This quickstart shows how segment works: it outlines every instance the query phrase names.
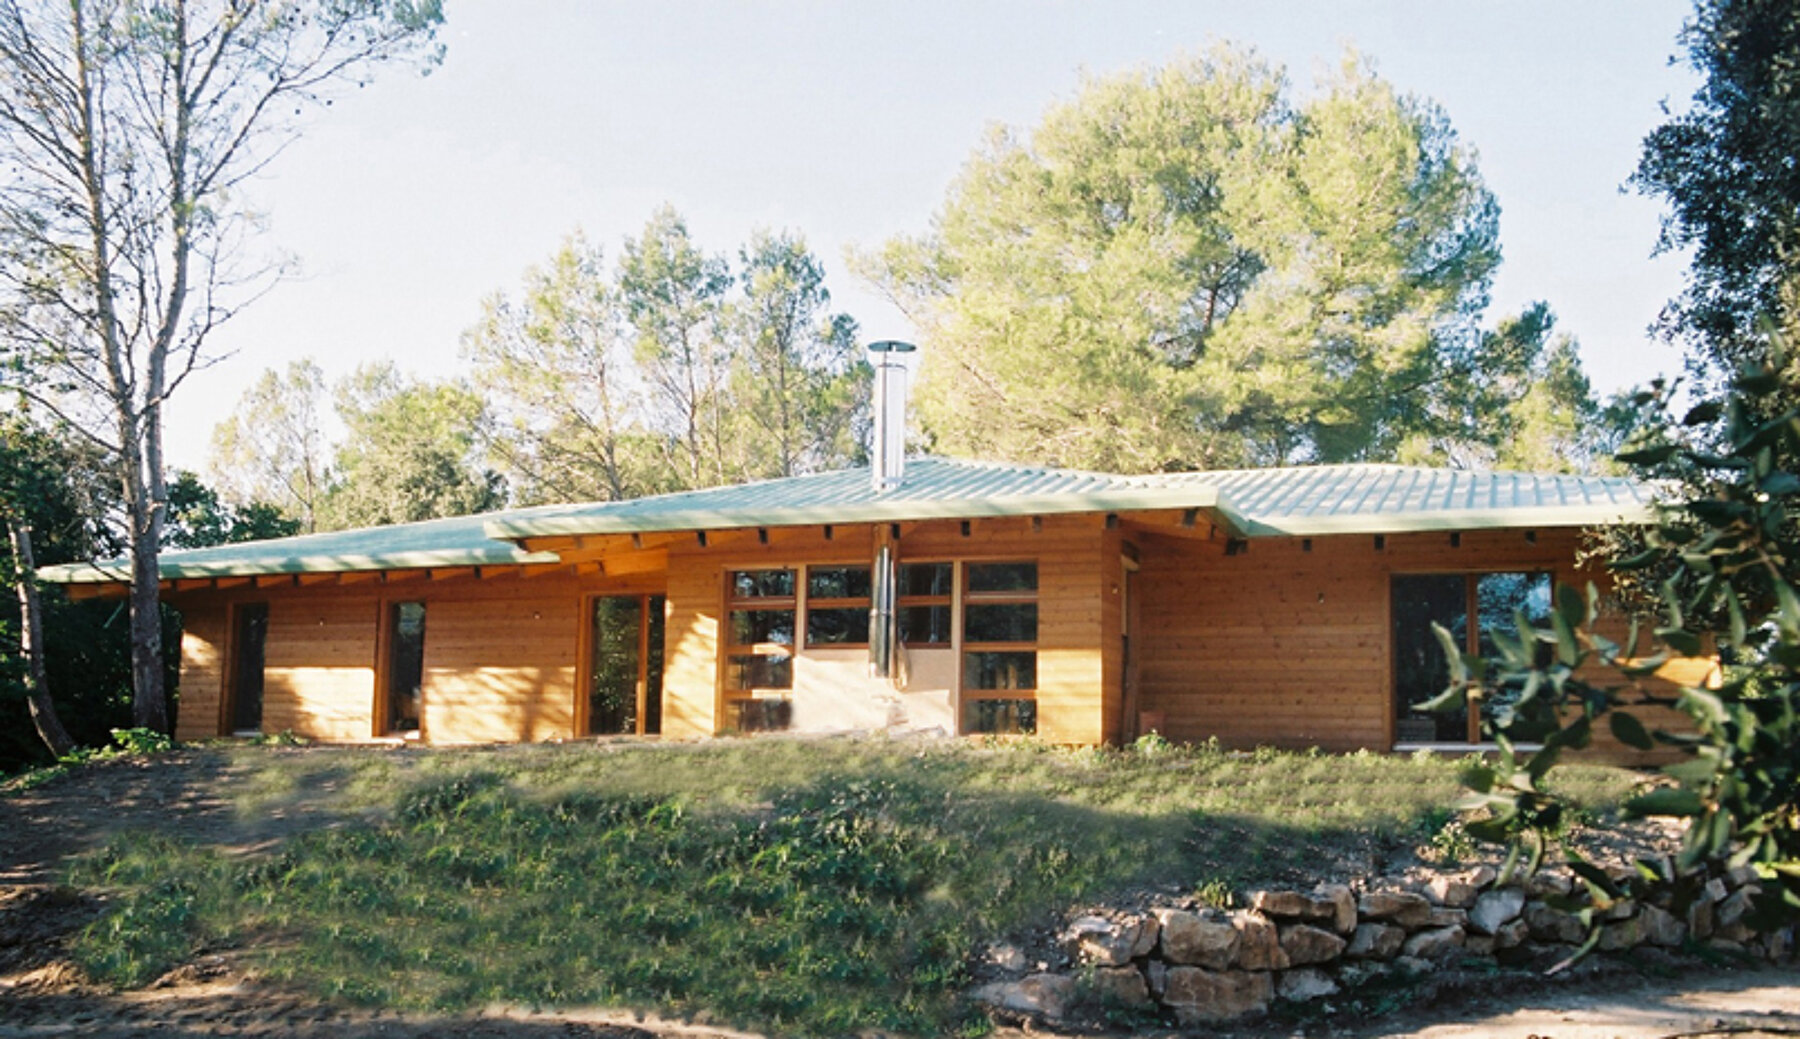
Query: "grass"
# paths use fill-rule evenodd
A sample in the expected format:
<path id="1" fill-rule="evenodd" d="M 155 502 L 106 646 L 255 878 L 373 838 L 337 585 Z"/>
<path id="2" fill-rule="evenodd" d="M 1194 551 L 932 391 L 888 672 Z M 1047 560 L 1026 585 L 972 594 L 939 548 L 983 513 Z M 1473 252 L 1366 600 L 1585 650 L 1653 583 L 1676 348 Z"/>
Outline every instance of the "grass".
<path id="1" fill-rule="evenodd" d="M 128 835 L 75 866 L 74 883 L 113 891 L 112 909 L 77 940 L 76 954 L 89 973 L 121 985 L 140 985 L 203 949 L 243 948 L 265 973 L 329 996 L 410 1009 L 459 1009 L 490 1003 L 635 1006 L 790 1034 L 837 1035 L 873 1028 L 932 1035 L 980 1026 L 957 1001 L 969 955 L 980 943 L 1069 907 L 1150 886 L 1224 900 L 1232 890 L 1355 851 L 1428 839 L 1459 792 L 1456 760 L 1154 746 L 1139 750 L 1062 750 L 1036 745 L 761 739 L 616 751 L 579 746 L 430 751 L 230 749 L 237 810 L 248 819 L 304 806 L 317 823 L 262 854 L 243 856 L 165 836 Z M 1617 802 L 1634 779 L 1620 770 L 1567 768 L 1564 787 L 1596 807 Z"/>

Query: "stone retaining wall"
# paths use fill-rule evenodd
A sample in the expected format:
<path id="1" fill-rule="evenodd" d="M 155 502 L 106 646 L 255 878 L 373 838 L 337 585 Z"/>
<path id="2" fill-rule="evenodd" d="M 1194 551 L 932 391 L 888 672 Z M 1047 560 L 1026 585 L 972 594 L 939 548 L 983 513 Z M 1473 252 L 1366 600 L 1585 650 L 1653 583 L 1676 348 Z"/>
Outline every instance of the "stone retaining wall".
<path id="1" fill-rule="evenodd" d="M 1345 885 L 1322 885 L 1309 893 L 1287 890 L 1255 891 L 1246 909 L 1224 910 L 1186 905 L 1135 911 L 1102 911 L 1069 920 L 1058 937 L 1066 958 L 1031 965 L 1015 946 L 997 945 L 988 949 L 986 972 L 993 980 L 973 990 L 973 999 L 1001 1010 L 1058 1021 L 1088 1011 L 1121 1007 L 1172 1018 L 1182 1025 L 1219 1023 L 1260 1015 L 1277 998 L 1299 1002 L 1332 996 L 1387 975 L 1422 974 L 1448 966 L 1486 964 L 1549 965 L 1572 955 L 1589 934 L 1575 911 L 1589 902 L 1587 886 L 1566 872 L 1544 870 L 1523 883 L 1499 885 L 1494 869 L 1482 867 L 1407 882 L 1376 882 L 1359 891 Z M 1693 943 L 1720 951 L 1776 961 L 1793 958 L 1793 929 L 1757 936 L 1744 921 L 1761 887 L 1747 866 L 1695 881 L 1696 895 L 1682 908 L 1666 893 L 1643 903 L 1627 898 L 1601 903 L 1599 952 L 1620 953 L 1646 945 L 1671 949 Z"/>

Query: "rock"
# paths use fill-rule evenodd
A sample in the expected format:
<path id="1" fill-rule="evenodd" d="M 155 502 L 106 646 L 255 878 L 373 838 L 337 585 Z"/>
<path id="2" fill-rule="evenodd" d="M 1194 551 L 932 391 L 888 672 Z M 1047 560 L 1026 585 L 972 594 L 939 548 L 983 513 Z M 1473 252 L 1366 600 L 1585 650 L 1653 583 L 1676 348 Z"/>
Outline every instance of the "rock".
<path id="1" fill-rule="evenodd" d="M 1365 919 L 1390 921 L 1409 929 L 1421 927 L 1428 921 L 1432 906 L 1424 896 L 1408 892 L 1390 891 L 1366 892 L 1359 901 L 1359 912 Z"/>
<path id="2" fill-rule="evenodd" d="M 1635 899 L 1627 898 L 1620 898 L 1612 903 L 1609 907 L 1600 914 L 1600 919 L 1604 921 L 1620 921 L 1628 919 L 1636 915 L 1638 905 Z"/>
<path id="3" fill-rule="evenodd" d="M 1294 891 L 1263 891 L 1251 893 L 1251 908 L 1268 916 L 1291 918 L 1299 918 L 1309 915 L 1312 908 L 1312 900 L 1306 896 Z"/>
<path id="4" fill-rule="evenodd" d="M 1024 954 L 1017 946 L 1006 943 L 999 943 L 989 947 L 987 954 L 987 961 L 999 969 L 1010 972 L 1023 972 L 1029 964 Z"/>
<path id="5" fill-rule="evenodd" d="M 1169 969 L 1163 1003 L 1175 1011 L 1178 1020 L 1182 1025 L 1211 1024 L 1243 1019 L 1264 1012 L 1273 996 L 1273 980 L 1268 972 L 1230 971 L 1211 971 L 1200 967 L 1178 966 Z"/>
<path id="6" fill-rule="evenodd" d="M 1093 973 L 1088 984 L 1088 992 L 1091 998 L 1103 1005 L 1134 1007 L 1146 1006 L 1152 1003 L 1148 986 L 1143 973 L 1133 966 L 1097 968 Z"/>
<path id="7" fill-rule="evenodd" d="M 1644 940 L 1655 945 L 1665 947 L 1677 947 L 1686 939 L 1687 927 L 1675 915 L 1664 909 L 1651 905 L 1645 905 L 1640 909 L 1638 920 Z"/>
<path id="8" fill-rule="evenodd" d="M 1749 886 L 1734 891 L 1716 906 L 1714 914 L 1715 928 L 1721 931 L 1739 924 L 1752 908 L 1752 900 L 1755 893 Z"/>
<path id="9" fill-rule="evenodd" d="M 1793 951 L 1793 929 L 1789 927 L 1762 934 L 1761 939 L 1764 955 L 1770 962 L 1779 963 L 1791 958 Z"/>
<path id="10" fill-rule="evenodd" d="M 1346 957 L 1357 959 L 1389 960 L 1399 954 L 1407 937 L 1403 927 L 1376 922 L 1362 924 L 1357 927 L 1345 952 Z"/>
<path id="11" fill-rule="evenodd" d="M 1600 936 L 1597 948 L 1603 951 L 1622 951 L 1635 948 L 1642 940 L 1641 926 L 1637 918 L 1633 918 L 1604 924 L 1601 929 Z"/>
<path id="12" fill-rule="evenodd" d="M 1179 965 L 1196 965 L 1218 970 L 1228 969 L 1235 959 L 1241 939 L 1240 933 L 1229 918 L 1216 911 L 1209 911 L 1203 915 L 1179 910 L 1158 910 L 1162 956 L 1168 963 Z"/>
<path id="13" fill-rule="evenodd" d="M 1059 1020 L 1066 1016 L 1077 995 L 1077 985 L 1074 979 L 1063 975 L 1040 973 L 1012 982 L 1000 982 L 982 986 L 973 992 L 973 998 L 978 1002 L 1005 1010 L 1039 1015 L 1052 1020 Z"/>
<path id="14" fill-rule="evenodd" d="M 1725 879 L 1728 885 L 1732 887 L 1741 887 L 1758 882 L 1761 877 L 1754 866 L 1747 864 L 1731 868 L 1726 872 Z"/>
<path id="15" fill-rule="evenodd" d="M 1324 972 L 1315 968 L 1303 968 L 1283 972 L 1276 986 L 1276 992 L 1281 998 L 1296 1002 L 1302 1002 L 1334 995 L 1340 991 L 1340 985 Z"/>
<path id="16" fill-rule="evenodd" d="M 1728 896 L 1730 892 L 1724 880 L 1718 877 L 1710 878 L 1704 888 L 1704 894 L 1714 903 L 1721 902 Z"/>
<path id="17" fill-rule="evenodd" d="M 1337 969 L 1337 976 L 1340 983 L 1347 988 L 1354 989 L 1387 975 L 1391 968 L 1387 964 L 1375 962 L 1346 962 Z"/>
<path id="18" fill-rule="evenodd" d="M 1541 871 L 1532 875 L 1526 882 L 1526 893 L 1532 897 L 1542 897 L 1546 895 L 1567 896 L 1573 889 L 1573 880 L 1567 873 Z"/>
<path id="19" fill-rule="evenodd" d="M 1473 904 L 1480 892 L 1478 888 L 1461 876 L 1437 875 L 1428 882 L 1426 893 L 1428 898 L 1438 905 L 1455 909 L 1463 909 Z"/>
<path id="20" fill-rule="evenodd" d="M 1457 955 L 1462 949 L 1466 933 L 1462 927 L 1446 927 L 1419 931 L 1406 940 L 1402 948 L 1403 956 L 1435 963 L 1444 961 Z"/>
<path id="21" fill-rule="evenodd" d="M 1149 991 L 1154 998 L 1160 1000 L 1165 992 L 1169 967 L 1162 961 L 1153 959 L 1148 962 L 1145 968 L 1145 974 Z"/>
<path id="22" fill-rule="evenodd" d="M 1401 956 L 1396 959 L 1393 964 L 1394 969 L 1404 975 L 1417 975 L 1429 973 L 1434 970 L 1436 965 L 1432 961 L 1411 956 Z"/>
<path id="23" fill-rule="evenodd" d="M 1280 948 L 1285 953 L 1290 966 L 1323 963 L 1336 959 L 1346 948 L 1345 939 L 1330 931 L 1305 924 L 1293 924 L 1280 929 Z"/>
<path id="24" fill-rule="evenodd" d="M 1498 938 L 1478 935 L 1466 935 L 1464 948 L 1466 953 L 1476 956 L 1491 957 L 1496 952 Z"/>
<path id="25" fill-rule="evenodd" d="M 1552 908 L 1541 902 L 1534 901 L 1527 904 L 1523 917 L 1532 938 L 1541 941 L 1566 943 L 1579 945 L 1586 940 L 1586 928 L 1574 914 Z"/>
<path id="26" fill-rule="evenodd" d="M 1703 940 L 1711 936 L 1714 930 L 1715 912 L 1714 902 L 1702 896 L 1691 903 L 1686 914 L 1688 932 L 1697 940 Z"/>
<path id="27" fill-rule="evenodd" d="M 1276 925 L 1267 918 L 1254 912 L 1239 911 L 1231 914 L 1231 920 L 1239 935 L 1239 941 L 1234 961 L 1237 967 L 1250 971 L 1258 971 L 1286 969 L 1289 965 L 1286 953 L 1282 950 Z"/>
<path id="28" fill-rule="evenodd" d="M 1748 925 L 1742 922 L 1726 925 L 1719 925 L 1715 927 L 1714 936 L 1715 943 L 1721 941 L 1741 947 L 1755 938 L 1756 934 Z"/>
<path id="29" fill-rule="evenodd" d="M 1465 926 L 1468 921 L 1468 914 L 1466 910 L 1446 907 L 1433 907 L 1425 925 L 1432 928 L 1452 926 Z"/>
<path id="30" fill-rule="evenodd" d="M 1470 885 L 1478 889 L 1483 889 L 1491 885 L 1496 881 L 1498 874 L 1491 866 L 1482 865 L 1465 872 L 1464 879 Z"/>
<path id="31" fill-rule="evenodd" d="M 1469 912 L 1469 927 L 1480 934 L 1493 935 L 1505 923 L 1520 916 L 1526 903 L 1525 892 L 1515 887 L 1493 889 L 1481 894 Z"/>
<path id="32" fill-rule="evenodd" d="M 1159 928 L 1155 918 L 1147 915 L 1134 915 L 1118 920 L 1095 916 L 1083 916 L 1071 922 L 1063 937 L 1064 944 L 1072 956 L 1087 964 L 1099 966 L 1121 966 L 1140 956 L 1146 955 L 1155 948 Z"/>
<path id="33" fill-rule="evenodd" d="M 1499 949 L 1510 949 L 1523 944 L 1530 936 L 1529 928 L 1524 919 L 1518 918 L 1504 924 L 1493 934 L 1494 948 Z"/>
<path id="34" fill-rule="evenodd" d="M 1315 894 L 1320 902 L 1331 902 L 1333 909 L 1332 918 L 1334 930 L 1341 935 L 1348 935 L 1356 929 L 1358 922 L 1357 901 L 1354 894 L 1348 886 L 1340 884 L 1324 884 L 1315 889 Z"/>

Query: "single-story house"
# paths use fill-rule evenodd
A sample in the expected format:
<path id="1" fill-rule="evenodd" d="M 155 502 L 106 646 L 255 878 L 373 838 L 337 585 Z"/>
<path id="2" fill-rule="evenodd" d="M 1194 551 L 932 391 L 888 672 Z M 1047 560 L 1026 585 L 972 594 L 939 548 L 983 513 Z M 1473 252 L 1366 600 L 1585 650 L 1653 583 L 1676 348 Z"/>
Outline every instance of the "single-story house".
<path id="1" fill-rule="evenodd" d="M 764 730 L 939 730 L 947 734 L 1028 733 L 1063 744 L 1119 743 L 1153 729 L 1174 740 L 1378 750 L 1467 746 L 1484 740 L 1478 716 L 1418 713 L 1412 706 L 1442 689 L 1446 671 L 1430 623 L 1443 623 L 1474 649 L 1486 629 L 1550 610 L 1553 582 L 1605 581 L 1576 562 L 1583 528 L 1648 517 L 1648 490 L 1630 479 L 1343 465 L 1125 476 L 925 457 L 882 479 L 861 468 L 618 502 L 548 506 L 163 554 L 163 592 L 182 614 L 180 739 L 285 731 L 320 740 L 422 739 L 433 743 L 544 740 L 626 733 L 688 738 Z M 124 594 L 125 569 L 105 563 L 46 567 L 40 575 L 78 597 Z"/>

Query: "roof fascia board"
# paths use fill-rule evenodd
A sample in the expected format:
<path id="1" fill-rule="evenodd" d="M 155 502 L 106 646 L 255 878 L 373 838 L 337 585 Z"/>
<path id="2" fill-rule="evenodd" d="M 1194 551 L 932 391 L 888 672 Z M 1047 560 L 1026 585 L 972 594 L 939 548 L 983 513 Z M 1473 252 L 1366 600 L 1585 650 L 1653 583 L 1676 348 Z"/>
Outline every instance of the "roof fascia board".
<path id="1" fill-rule="evenodd" d="M 562 559 L 552 552 L 525 552 L 509 546 L 497 546 L 490 550 L 430 550 L 364 554 L 338 554 L 283 557 L 262 562 L 246 561 L 197 562 L 163 561 L 159 567 L 160 579 L 207 578 L 264 575 L 497 565 L 558 564 Z M 39 580 L 54 584 L 121 583 L 130 581 L 128 567 L 108 561 L 97 563 L 74 563 L 42 568 L 38 572 Z"/>
<path id="2" fill-rule="evenodd" d="M 1657 516 L 1652 505 L 1602 505 L 1480 509 L 1407 514 L 1300 517 L 1270 521 L 1244 520 L 1245 537 L 1265 538 L 1343 534 L 1381 534 L 1420 533 L 1488 529 L 1533 529 L 1649 523 Z"/>

